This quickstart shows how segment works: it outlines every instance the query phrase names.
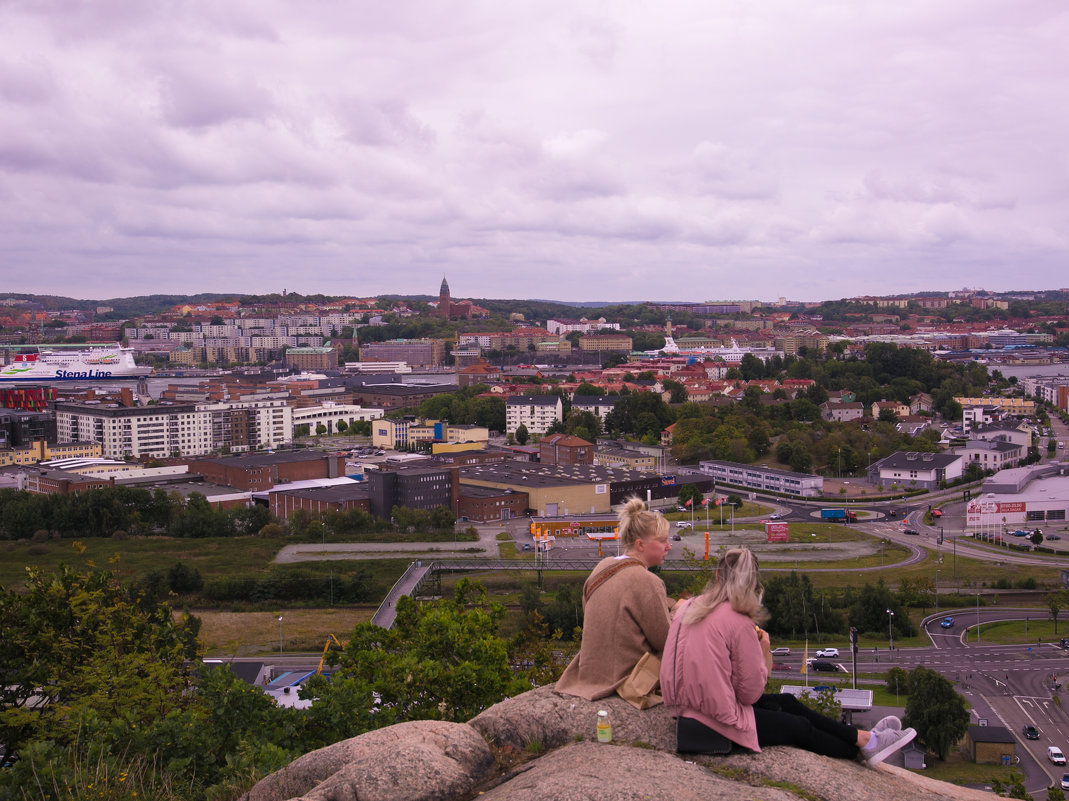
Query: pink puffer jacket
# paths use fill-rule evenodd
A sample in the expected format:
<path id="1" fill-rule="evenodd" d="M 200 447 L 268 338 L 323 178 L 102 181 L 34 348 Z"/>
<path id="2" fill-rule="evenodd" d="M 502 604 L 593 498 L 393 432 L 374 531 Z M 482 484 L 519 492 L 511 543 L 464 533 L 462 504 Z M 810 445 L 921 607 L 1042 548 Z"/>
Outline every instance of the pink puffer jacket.
<path id="1" fill-rule="evenodd" d="M 698 623 L 681 625 L 685 605 L 677 609 L 668 636 L 662 660 L 660 679 L 664 701 L 673 714 L 698 720 L 737 744 L 760 752 L 752 706 L 762 694 L 768 678 L 768 672 L 754 624 L 750 618 L 735 611 L 726 603 L 722 603 Z"/>

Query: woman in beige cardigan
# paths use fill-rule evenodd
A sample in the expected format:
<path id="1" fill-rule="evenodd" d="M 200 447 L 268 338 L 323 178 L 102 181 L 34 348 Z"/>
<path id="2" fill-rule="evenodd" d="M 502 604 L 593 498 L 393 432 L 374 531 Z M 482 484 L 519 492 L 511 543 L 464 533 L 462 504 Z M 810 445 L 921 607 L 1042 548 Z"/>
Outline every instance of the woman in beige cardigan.
<path id="1" fill-rule="evenodd" d="M 567 667 L 556 684 L 558 691 L 592 700 L 612 695 L 627 677 L 645 652 L 661 657 L 669 628 L 672 602 L 668 599 L 663 581 L 648 569 L 662 564 L 670 548 L 668 523 L 660 513 L 647 511 L 641 499 L 634 497 L 628 500 L 619 515 L 618 534 L 625 550 L 622 556 L 604 558 L 594 569 L 584 584 L 584 621 L 580 651 Z"/>

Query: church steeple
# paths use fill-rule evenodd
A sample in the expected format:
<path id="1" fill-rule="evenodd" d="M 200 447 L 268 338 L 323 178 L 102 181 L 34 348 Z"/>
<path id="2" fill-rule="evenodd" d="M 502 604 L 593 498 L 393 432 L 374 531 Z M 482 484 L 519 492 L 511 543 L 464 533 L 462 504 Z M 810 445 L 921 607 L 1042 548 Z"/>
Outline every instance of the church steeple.
<path id="1" fill-rule="evenodd" d="M 440 292 L 438 307 L 438 313 L 448 319 L 451 317 L 451 305 L 450 290 L 445 277 L 443 275 Z"/>

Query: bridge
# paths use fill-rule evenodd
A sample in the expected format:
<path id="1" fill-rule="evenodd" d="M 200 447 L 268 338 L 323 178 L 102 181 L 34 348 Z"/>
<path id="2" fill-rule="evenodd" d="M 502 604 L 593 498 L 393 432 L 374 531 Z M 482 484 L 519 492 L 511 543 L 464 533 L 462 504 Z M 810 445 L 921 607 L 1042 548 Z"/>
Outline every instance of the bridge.
<path id="1" fill-rule="evenodd" d="M 396 613 L 396 601 L 405 594 L 414 597 L 441 596 L 441 574 L 475 571 L 491 572 L 500 571 L 529 571 L 538 573 L 538 584 L 542 587 L 542 573 L 547 572 L 579 572 L 588 573 L 602 560 L 595 558 L 554 559 L 539 556 L 530 560 L 502 559 L 455 559 L 419 560 L 412 562 L 391 589 L 370 621 L 384 628 L 392 627 Z M 702 564 L 674 561 L 665 563 L 658 569 L 664 572 L 700 572 L 711 567 L 711 563 Z"/>

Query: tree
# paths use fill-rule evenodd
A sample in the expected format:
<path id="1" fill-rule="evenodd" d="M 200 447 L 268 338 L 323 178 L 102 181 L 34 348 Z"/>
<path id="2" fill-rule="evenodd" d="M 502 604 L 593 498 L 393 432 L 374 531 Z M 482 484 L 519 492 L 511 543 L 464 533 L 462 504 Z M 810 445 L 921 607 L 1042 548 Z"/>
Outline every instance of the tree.
<path id="1" fill-rule="evenodd" d="M 367 730 L 410 719 L 467 720 L 504 697 L 529 689 L 523 678 L 513 675 L 505 642 L 497 635 L 505 609 L 498 603 L 490 603 L 483 588 L 467 579 L 459 580 L 452 598 L 421 604 L 406 596 L 398 600 L 396 626 L 388 630 L 367 622 L 356 625 L 331 680 L 310 682 L 301 696 L 318 698 L 315 704 L 325 704 L 337 719 L 357 719 Z M 378 695 L 379 703 L 371 703 L 372 692 Z"/>
<path id="2" fill-rule="evenodd" d="M 526 445 L 529 439 L 529 432 L 524 424 L 520 424 L 515 431 L 515 436 L 516 442 L 520 445 Z"/>
<path id="3" fill-rule="evenodd" d="M 1023 801 L 1034 801 L 1033 797 L 1026 792 L 1020 772 L 1014 771 L 1006 782 L 996 778 L 992 780 L 992 791 L 998 796 L 1019 799 Z M 1047 801 L 1053 801 L 1058 798 L 1064 799 L 1064 794 L 1059 787 L 1056 795 L 1047 794 Z"/>
<path id="4" fill-rule="evenodd" d="M 879 579 L 875 585 L 866 583 L 859 593 L 849 612 L 849 624 L 862 632 L 886 632 L 889 625 L 900 635 L 908 634 L 908 616 L 891 590 Z M 889 616 L 888 609 L 894 614 Z"/>
<path id="5" fill-rule="evenodd" d="M 1035 529 L 1030 537 L 1032 544 L 1037 547 L 1042 544 L 1044 538 L 1042 533 L 1039 529 Z"/>
<path id="6" fill-rule="evenodd" d="M 680 486 L 678 495 L 679 503 L 685 505 L 688 500 L 690 500 L 693 508 L 701 502 L 703 495 L 693 483 L 687 483 Z"/>
<path id="7" fill-rule="evenodd" d="M 107 571 L 78 572 L 61 565 L 56 575 L 46 575 L 37 568 L 28 568 L 27 588 L 21 593 L 0 587 L 0 673 L 5 677 L 0 686 L 0 762 L 4 763 L 32 739 L 49 740 L 70 745 L 86 733 L 78 730 L 89 714 L 114 729 L 113 721 L 122 722 L 120 728 L 147 726 L 182 707 L 191 683 L 191 660 L 196 657 L 199 621 L 187 615 L 175 618 L 168 606 L 138 596 Z"/>
<path id="8" fill-rule="evenodd" d="M 794 447 L 791 452 L 789 463 L 792 470 L 799 473 L 809 473 L 812 468 L 812 456 L 807 449 L 800 447 Z"/>
<path id="9" fill-rule="evenodd" d="M 1058 635 L 1058 619 L 1060 611 L 1069 605 L 1069 591 L 1063 590 L 1058 590 L 1047 595 L 1047 606 L 1054 624 L 1054 634 Z"/>
<path id="10" fill-rule="evenodd" d="M 908 687 L 909 697 L 906 704 L 904 724 L 917 730 L 919 738 L 944 762 L 950 748 L 964 736 L 968 728 L 970 715 L 964 700 L 954 689 L 950 682 L 934 670 L 917 666 L 909 674 Z"/>

